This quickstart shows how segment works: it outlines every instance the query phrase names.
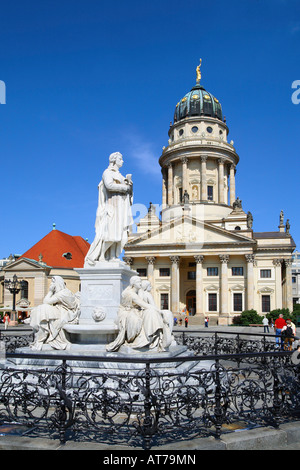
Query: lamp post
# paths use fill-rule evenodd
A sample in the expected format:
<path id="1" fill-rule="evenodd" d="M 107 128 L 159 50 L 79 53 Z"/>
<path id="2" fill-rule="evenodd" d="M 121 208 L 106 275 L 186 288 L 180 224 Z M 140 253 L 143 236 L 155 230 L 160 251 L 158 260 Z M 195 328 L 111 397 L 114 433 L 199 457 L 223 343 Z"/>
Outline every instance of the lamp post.
<path id="1" fill-rule="evenodd" d="M 23 286 L 23 281 L 19 281 L 17 277 L 17 275 L 14 275 L 12 280 L 5 280 L 4 283 L 5 288 L 8 289 L 13 296 L 13 308 L 11 314 L 12 318 L 10 323 L 13 325 L 17 325 L 16 314 L 16 308 L 15 310 L 16 302 L 16 294 L 19 293 Z"/>

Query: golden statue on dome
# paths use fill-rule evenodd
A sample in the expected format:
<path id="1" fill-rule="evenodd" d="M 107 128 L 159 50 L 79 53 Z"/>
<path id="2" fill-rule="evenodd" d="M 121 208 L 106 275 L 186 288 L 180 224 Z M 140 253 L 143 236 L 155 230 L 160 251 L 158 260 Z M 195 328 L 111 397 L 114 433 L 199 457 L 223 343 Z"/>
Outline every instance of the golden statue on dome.
<path id="1" fill-rule="evenodd" d="M 196 83 L 199 84 L 200 84 L 201 77 L 201 73 L 200 69 L 202 61 L 201 57 L 200 59 L 200 63 L 196 68 L 196 72 L 197 76 Z"/>

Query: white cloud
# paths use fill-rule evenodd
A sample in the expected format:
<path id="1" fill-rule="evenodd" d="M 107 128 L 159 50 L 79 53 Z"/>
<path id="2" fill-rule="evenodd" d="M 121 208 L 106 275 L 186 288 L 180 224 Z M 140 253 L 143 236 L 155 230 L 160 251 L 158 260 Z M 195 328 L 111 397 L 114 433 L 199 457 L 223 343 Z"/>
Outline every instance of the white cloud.
<path id="1" fill-rule="evenodd" d="M 143 171 L 147 175 L 157 177 L 157 176 L 161 177 L 161 168 L 158 161 L 159 157 L 155 152 L 153 148 L 154 146 L 153 144 L 144 140 L 141 136 L 136 133 L 131 133 L 126 135 L 126 139 L 128 142 L 128 152 L 131 159 L 136 163 L 137 167 Z"/>

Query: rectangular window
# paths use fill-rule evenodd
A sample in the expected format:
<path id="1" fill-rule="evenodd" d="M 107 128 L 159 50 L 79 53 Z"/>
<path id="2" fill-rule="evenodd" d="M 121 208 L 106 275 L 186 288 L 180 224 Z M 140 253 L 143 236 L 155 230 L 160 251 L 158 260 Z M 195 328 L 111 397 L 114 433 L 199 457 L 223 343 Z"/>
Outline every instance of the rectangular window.
<path id="1" fill-rule="evenodd" d="M 232 276 L 243 276 L 243 267 L 232 267 Z"/>
<path id="2" fill-rule="evenodd" d="M 169 294 L 167 293 L 161 293 L 160 299 L 161 301 L 161 307 L 159 307 L 163 310 L 168 310 L 169 308 Z"/>
<path id="3" fill-rule="evenodd" d="M 296 277 L 292 277 L 292 283 L 296 283 Z"/>
<path id="4" fill-rule="evenodd" d="M 218 267 L 208 267 L 207 270 L 207 276 L 218 276 Z"/>
<path id="5" fill-rule="evenodd" d="M 147 275 L 147 269 L 145 268 L 139 268 L 136 270 L 139 276 L 142 277 L 146 277 Z"/>
<path id="6" fill-rule="evenodd" d="M 271 269 L 261 269 L 260 272 L 260 278 L 271 278 Z"/>
<path id="7" fill-rule="evenodd" d="M 208 296 L 208 310 L 211 311 L 217 311 L 217 294 L 215 293 L 209 293 Z"/>
<path id="8" fill-rule="evenodd" d="M 188 271 L 188 280 L 195 280 L 196 278 L 196 271 Z"/>
<path id="9" fill-rule="evenodd" d="M 241 312 L 243 310 L 242 297 L 242 293 L 234 293 L 233 297 L 234 305 L 233 305 L 235 313 L 236 311 Z"/>
<path id="10" fill-rule="evenodd" d="M 170 268 L 160 268 L 159 271 L 159 275 L 162 277 L 170 276 Z"/>
<path id="11" fill-rule="evenodd" d="M 183 192 L 182 188 L 179 188 L 179 202 L 183 202 L 183 198 L 182 195 L 183 197 Z"/>
<path id="12" fill-rule="evenodd" d="M 262 295 L 262 312 L 270 312 L 270 295 Z"/>
<path id="13" fill-rule="evenodd" d="M 213 186 L 207 186 L 207 199 L 211 201 L 213 200 Z"/>

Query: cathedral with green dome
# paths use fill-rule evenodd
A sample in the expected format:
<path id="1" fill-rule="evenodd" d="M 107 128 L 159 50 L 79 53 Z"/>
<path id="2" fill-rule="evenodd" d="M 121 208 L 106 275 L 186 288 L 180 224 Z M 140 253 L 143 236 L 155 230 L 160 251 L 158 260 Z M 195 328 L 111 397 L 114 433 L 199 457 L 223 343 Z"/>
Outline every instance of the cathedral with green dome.
<path id="1" fill-rule="evenodd" d="M 207 315 L 211 324 L 227 325 L 232 323 L 233 317 L 245 310 L 255 309 L 261 316 L 277 308 L 289 308 L 292 312 L 291 258 L 295 245 L 289 230 L 289 224 L 284 222 L 282 213 L 274 229 L 266 232 L 254 232 L 255 217 L 250 208 L 245 209 L 236 192 L 236 181 L 239 158 L 233 141 L 228 139 L 229 129 L 219 100 L 201 84 L 201 61 L 196 70 L 196 82 L 189 92 L 185 93 L 175 107 L 173 119 L 168 130 L 168 145 L 163 147 L 162 153 L 158 160 L 162 176 L 162 200 L 159 206 L 150 204 L 147 215 L 138 223 L 137 231 L 131 234 L 125 249 L 124 260 L 143 277 L 151 282 L 153 295 L 157 304 L 162 308 L 171 309 L 174 315 L 179 316 L 188 309 L 191 323 L 200 324 Z"/>

